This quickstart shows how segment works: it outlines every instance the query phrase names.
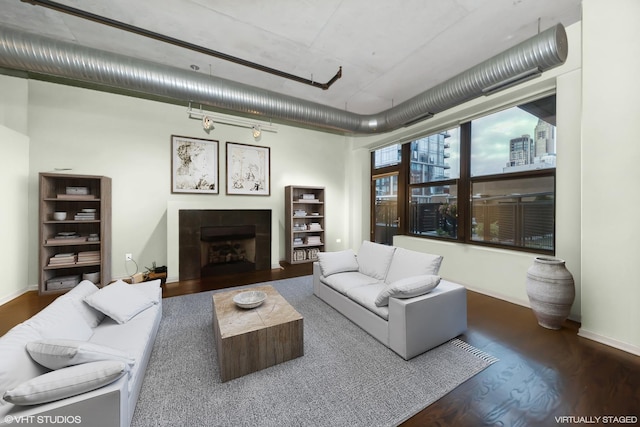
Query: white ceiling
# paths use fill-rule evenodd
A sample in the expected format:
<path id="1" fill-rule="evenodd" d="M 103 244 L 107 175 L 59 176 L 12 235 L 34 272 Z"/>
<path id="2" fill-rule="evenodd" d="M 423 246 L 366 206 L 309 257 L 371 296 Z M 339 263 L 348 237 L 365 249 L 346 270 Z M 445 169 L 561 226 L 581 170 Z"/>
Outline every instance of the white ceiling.
<path id="1" fill-rule="evenodd" d="M 342 65 L 344 75 L 327 91 L 80 18 L 17 0 L 0 0 L 0 25 L 187 69 L 193 64 L 199 66 L 199 73 L 205 73 L 362 114 L 376 113 L 398 104 L 428 89 L 557 23 L 567 26 L 581 20 L 581 0 L 405 0 L 401 2 L 361 0 L 165 0 L 143 1 L 119 0 L 58 0 L 63 4 L 302 77 L 324 83 L 330 80 Z"/>

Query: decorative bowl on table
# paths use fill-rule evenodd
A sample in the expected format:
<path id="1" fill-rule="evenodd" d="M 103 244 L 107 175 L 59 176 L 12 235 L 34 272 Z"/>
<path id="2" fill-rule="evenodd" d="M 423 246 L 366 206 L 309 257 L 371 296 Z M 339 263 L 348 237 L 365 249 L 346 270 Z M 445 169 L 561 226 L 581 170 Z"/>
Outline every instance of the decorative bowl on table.
<path id="1" fill-rule="evenodd" d="M 242 292 L 234 296 L 233 299 L 234 303 L 241 308 L 248 309 L 255 308 L 261 305 L 265 301 L 267 296 L 265 292 L 259 291 L 245 291 L 247 292 Z"/>

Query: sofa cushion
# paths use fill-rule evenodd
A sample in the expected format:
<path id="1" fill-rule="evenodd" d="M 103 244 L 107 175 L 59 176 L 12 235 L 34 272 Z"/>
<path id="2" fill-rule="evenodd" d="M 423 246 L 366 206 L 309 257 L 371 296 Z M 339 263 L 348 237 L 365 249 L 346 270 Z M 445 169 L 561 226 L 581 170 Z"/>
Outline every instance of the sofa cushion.
<path id="1" fill-rule="evenodd" d="M 410 250 L 402 248 L 397 248 L 391 261 L 385 282 L 389 284 L 408 277 L 424 275 L 437 275 L 442 261 L 442 256 L 429 254 Z"/>
<path id="2" fill-rule="evenodd" d="M 31 379 L 4 393 L 4 400 L 16 405 L 34 405 L 66 398 L 90 391 L 111 383 L 121 377 L 127 370 L 127 365 L 120 361 L 100 361 L 68 367 L 47 373 Z"/>
<path id="3" fill-rule="evenodd" d="M 440 277 L 433 275 L 420 275 L 401 279 L 385 286 L 375 298 L 375 305 L 379 307 L 387 306 L 389 302 L 389 298 L 392 297 L 403 299 L 410 298 L 425 294 L 431 292 L 440 282 Z"/>
<path id="4" fill-rule="evenodd" d="M 343 273 L 338 273 L 322 279 L 323 282 L 332 288 L 341 293 L 346 295 L 347 291 L 351 288 L 379 283 L 379 281 L 371 277 L 358 272 L 345 272 Z"/>
<path id="5" fill-rule="evenodd" d="M 84 299 L 89 305 L 102 312 L 120 324 L 124 324 L 139 313 L 150 307 L 154 304 L 153 300 L 135 287 L 120 280 L 111 284 L 88 296 Z"/>
<path id="6" fill-rule="evenodd" d="M 387 274 L 394 252 L 396 248 L 394 247 L 368 241 L 363 241 L 362 245 L 359 250 L 357 259 L 359 267 L 361 273 L 379 280 L 384 280 Z"/>
<path id="7" fill-rule="evenodd" d="M 4 394 L 5 390 L 11 389 L 23 382 L 29 379 L 40 375 L 48 371 L 47 369 L 37 363 L 29 357 L 25 347 L 28 342 L 35 340 L 42 339 L 37 330 L 26 324 L 22 323 L 14 327 L 5 334 L 0 337 L 0 395 Z"/>
<path id="8" fill-rule="evenodd" d="M 375 300 L 377 296 L 386 286 L 384 283 L 380 282 L 376 284 L 365 285 L 352 288 L 347 291 L 347 295 L 350 299 L 386 320 L 388 320 L 388 307 L 380 307 L 375 304 Z"/>
<path id="9" fill-rule="evenodd" d="M 109 360 L 113 360 L 125 362 L 130 369 L 135 364 L 135 360 L 125 353 L 110 347 L 100 345 L 84 341 L 51 339 L 28 342 L 26 348 L 30 356 L 38 363 L 52 370 L 60 369 L 69 366 L 96 361 Z"/>
<path id="10" fill-rule="evenodd" d="M 48 306 L 25 322 L 35 329 L 41 336 L 38 338 L 59 338 L 64 339 L 87 340 L 92 336 L 93 332 L 83 317 L 78 311 L 73 303 L 70 299 L 58 298 Z"/>
<path id="11" fill-rule="evenodd" d="M 71 300 L 77 310 L 82 316 L 91 328 L 95 328 L 105 317 L 104 313 L 101 312 L 88 305 L 84 300 L 85 297 L 98 291 L 99 289 L 97 286 L 88 280 L 83 280 L 77 285 L 65 294 L 58 298 L 63 299 L 67 299 Z"/>
<path id="12" fill-rule="evenodd" d="M 333 274 L 354 271 L 358 271 L 359 267 L 355 254 L 350 248 L 349 250 L 334 252 L 322 252 L 318 253 L 318 257 L 319 263 L 323 276 L 327 277 Z"/>
<path id="13" fill-rule="evenodd" d="M 153 346 L 153 338 L 156 329 L 160 321 L 162 308 L 161 303 L 151 307 L 138 314 L 125 324 L 120 324 L 108 317 L 96 328 L 89 342 L 96 344 L 106 346 L 118 350 L 132 357 L 137 362 L 131 368 L 129 372 L 129 389 L 132 390 L 132 388 L 138 381 L 137 379 L 138 375 L 144 376 L 144 364 L 140 362 L 144 361 L 147 354 Z"/>
<path id="14" fill-rule="evenodd" d="M 161 279 L 157 279 L 153 280 L 139 283 L 133 285 L 135 289 L 141 291 L 146 295 L 151 298 L 152 302 L 155 304 L 159 304 L 162 293 L 157 290 L 161 288 Z"/>

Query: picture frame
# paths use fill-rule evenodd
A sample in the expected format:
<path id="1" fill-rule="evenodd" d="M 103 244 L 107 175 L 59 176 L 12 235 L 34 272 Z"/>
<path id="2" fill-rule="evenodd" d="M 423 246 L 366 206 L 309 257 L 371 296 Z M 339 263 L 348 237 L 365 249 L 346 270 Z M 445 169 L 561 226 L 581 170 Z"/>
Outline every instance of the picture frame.
<path id="1" fill-rule="evenodd" d="M 270 196 L 270 148 L 266 147 L 232 142 L 226 142 L 226 194 L 232 195 Z"/>
<path id="2" fill-rule="evenodd" d="M 171 171 L 172 193 L 215 194 L 219 194 L 219 142 L 215 140 L 210 140 L 183 136 L 171 135 Z"/>

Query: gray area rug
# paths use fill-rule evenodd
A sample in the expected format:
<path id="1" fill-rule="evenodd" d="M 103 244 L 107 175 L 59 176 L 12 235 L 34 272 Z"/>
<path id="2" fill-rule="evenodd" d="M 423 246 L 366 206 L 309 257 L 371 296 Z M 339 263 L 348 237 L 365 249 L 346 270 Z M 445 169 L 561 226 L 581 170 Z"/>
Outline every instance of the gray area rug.
<path id="1" fill-rule="evenodd" d="M 163 299 L 163 317 L 132 422 L 132 427 L 169 426 L 391 426 L 401 423 L 497 360 L 459 340 L 453 340 L 409 361 L 405 361 L 315 296 L 312 289 L 312 276 L 270 282 L 304 317 L 304 356 L 224 383 L 220 381 L 212 329 L 212 292 L 207 292 Z"/>

